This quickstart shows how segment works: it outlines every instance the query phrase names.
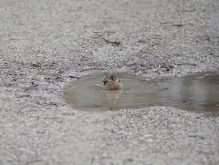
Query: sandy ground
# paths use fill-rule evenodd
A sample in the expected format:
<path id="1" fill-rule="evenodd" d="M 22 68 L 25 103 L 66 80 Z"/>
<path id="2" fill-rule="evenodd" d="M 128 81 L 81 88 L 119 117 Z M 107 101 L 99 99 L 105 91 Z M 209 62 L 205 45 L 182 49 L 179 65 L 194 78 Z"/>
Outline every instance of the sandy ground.
<path id="1" fill-rule="evenodd" d="M 141 76 L 149 79 L 176 76 L 183 76 L 203 71 L 219 71 L 219 0 L 185 0 L 181 2 L 173 0 L 138 0 L 134 1 L 122 0 L 118 1 L 112 0 L 108 1 L 98 0 L 65 0 L 61 1 L 55 0 L 13 0 L 0 0 L 0 7 L 0 149 L 0 164 L 9 165 L 14 164 L 18 165 L 31 164 L 102 164 L 106 165 L 133 164 L 156 165 L 179 164 L 193 164 L 214 165 L 219 164 L 219 117 L 208 117 L 199 113 L 195 113 L 170 107 L 148 107 L 141 109 L 123 109 L 118 111 L 98 112 L 85 112 L 72 109 L 57 96 L 62 95 L 62 88 L 76 77 L 91 74 L 97 72 L 125 72 Z"/>

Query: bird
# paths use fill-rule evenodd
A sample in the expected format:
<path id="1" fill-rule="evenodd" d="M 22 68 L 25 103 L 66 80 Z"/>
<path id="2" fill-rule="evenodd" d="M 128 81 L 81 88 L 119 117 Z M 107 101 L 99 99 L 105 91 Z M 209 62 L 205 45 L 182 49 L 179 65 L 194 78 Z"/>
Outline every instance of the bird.
<path id="1" fill-rule="evenodd" d="M 116 90 L 121 89 L 123 88 L 123 84 L 119 82 L 121 81 L 118 79 L 117 78 L 115 74 L 111 74 L 108 78 L 107 76 L 103 81 L 104 85 L 103 84 L 102 89 L 109 90 Z"/>

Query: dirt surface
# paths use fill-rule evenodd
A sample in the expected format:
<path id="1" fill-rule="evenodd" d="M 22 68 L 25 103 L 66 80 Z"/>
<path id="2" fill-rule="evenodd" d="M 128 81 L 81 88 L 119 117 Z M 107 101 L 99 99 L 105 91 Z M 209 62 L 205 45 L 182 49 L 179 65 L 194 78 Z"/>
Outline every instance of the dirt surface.
<path id="1" fill-rule="evenodd" d="M 187 0 L 180 2 L 173 0 L 140 0 L 132 1 L 122 0 L 118 1 L 84 0 L 65 0 L 61 1 L 55 0 L 19 0 L 0 0 L 0 7 L 0 134 L 0 164 L 63 164 L 134 164 L 155 165 L 178 164 L 193 164 L 214 165 L 219 164 L 219 118 L 208 117 L 199 113 L 194 113 L 170 107 L 148 107 L 140 109 L 125 109 L 117 111 L 97 112 L 85 112 L 70 108 L 65 102 L 58 97 L 63 92 L 62 88 L 69 82 L 82 76 L 97 72 L 125 72 L 141 76 L 150 79 L 175 76 L 179 77 L 203 71 L 219 71 L 219 0 L 205 0 L 193 1 Z"/>

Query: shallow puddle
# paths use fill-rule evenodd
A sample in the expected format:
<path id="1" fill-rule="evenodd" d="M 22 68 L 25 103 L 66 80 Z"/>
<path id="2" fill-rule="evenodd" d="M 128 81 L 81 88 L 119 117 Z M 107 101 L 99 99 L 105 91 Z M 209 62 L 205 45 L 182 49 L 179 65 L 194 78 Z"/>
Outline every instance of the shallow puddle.
<path id="1" fill-rule="evenodd" d="M 159 80 L 153 80 L 147 81 L 143 78 L 126 74 L 117 74 L 117 76 L 121 81 L 124 87 L 123 90 L 101 90 L 99 86 L 102 82 L 105 77 L 110 75 L 108 74 L 99 75 L 97 74 L 88 76 L 72 82 L 64 88 L 64 93 L 63 97 L 66 102 L 71 105 L 71 107 L 76 109 L 93 111 L 100 110 L 116 110 L 126 108 L 139 108 L 143 107 L 156 105 L 165 106 L 171 106 L 187 110 L 193 110 L 193 111 L 206 113 L 210 115 L 217 116 L 219 115 L 219 75 L 211 73 L 197 74 L 192 76 L 188 76 L 183 78 L 171 78 Z"/>

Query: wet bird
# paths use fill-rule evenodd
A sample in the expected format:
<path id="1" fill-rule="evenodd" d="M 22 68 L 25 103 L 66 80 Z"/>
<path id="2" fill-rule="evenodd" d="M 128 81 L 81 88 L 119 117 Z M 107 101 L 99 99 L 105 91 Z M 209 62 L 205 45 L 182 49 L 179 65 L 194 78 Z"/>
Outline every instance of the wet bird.
<path id="1" fill-rule="evenodd" d="M 106 90 L 116 90 L 124 88 L 123 87 L 123 85 L 119 82 L 121 81 L 117 79 L 116 76 L 117 75 L 111 74 L 109 77 L 104 79 L 103 82 L 104 84 L 102 88 Z"/>

